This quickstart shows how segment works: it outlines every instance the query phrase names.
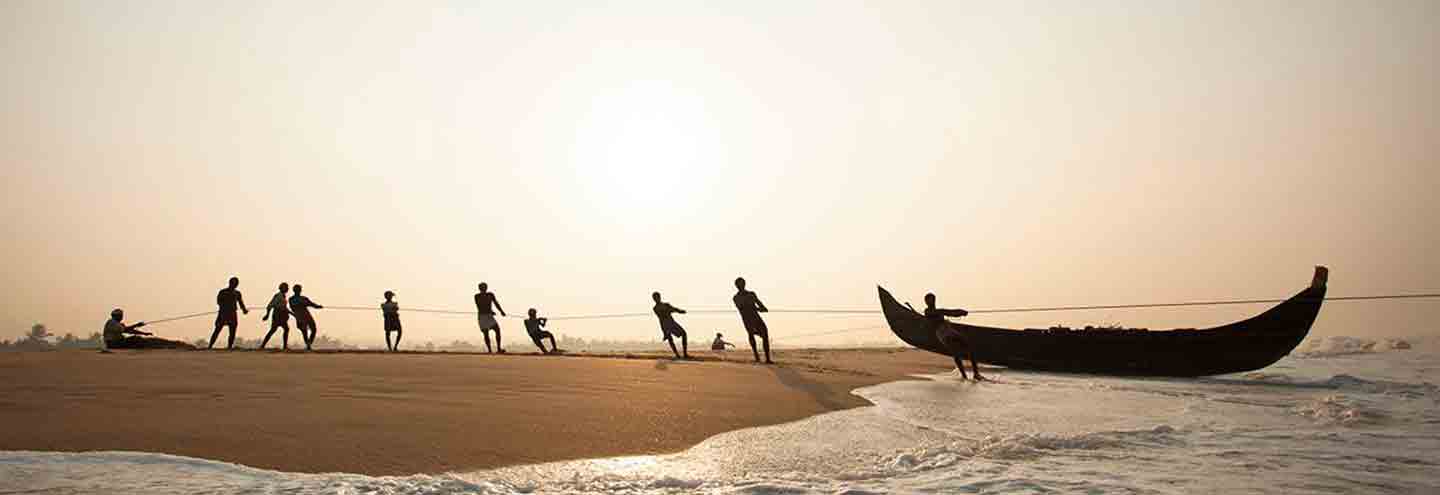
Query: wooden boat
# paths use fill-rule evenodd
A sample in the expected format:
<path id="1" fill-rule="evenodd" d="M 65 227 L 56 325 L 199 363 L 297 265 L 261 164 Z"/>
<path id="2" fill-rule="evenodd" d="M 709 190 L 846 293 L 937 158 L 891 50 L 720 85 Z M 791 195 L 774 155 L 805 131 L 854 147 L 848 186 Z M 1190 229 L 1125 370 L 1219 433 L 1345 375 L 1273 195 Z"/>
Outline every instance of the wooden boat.
<path id="1" fill-rule="evenodd" d="M 1154 331 L 1131 329 L 1074 330 L 1061 328 L 1020 330 L 986 327 L 946 321 L 946 330 L 958 331 L 975 350 L 975 357 L 979 362 L 1019 369 L 1135 376 L 1204 376 L 1249 371 L 1267 367 L 1288 354 L 1306 337 L 1324 301 L 1328 269 L 1317 266 L 1311 286 L 1255 317 L 1213 328 Z M 917 348 L 949 356 L 951 352 L 940 342 L 931 324 L 921 314 L 898 301 L 881 286 L 879 296 L 883 312 L 892 330 L 900 339 Z"/>

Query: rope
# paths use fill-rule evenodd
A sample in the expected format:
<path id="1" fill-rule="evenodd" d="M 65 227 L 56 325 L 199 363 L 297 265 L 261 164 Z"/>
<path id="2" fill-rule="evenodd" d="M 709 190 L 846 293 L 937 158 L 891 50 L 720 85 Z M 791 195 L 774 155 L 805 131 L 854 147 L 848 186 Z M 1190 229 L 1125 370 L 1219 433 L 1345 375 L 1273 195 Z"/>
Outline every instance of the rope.
<path id="1" fill-rule="evenodd" d="M 207 311 L 209 312 L 204 312 L 185 315 L 149 321 L 145 322 L 147 326 L 162 323 L 187 319 L 216 314 L 216 311 Z"/>
<path id="2" fill-rule="evenodd" d="M 889 323 L 885 324 L 871 325 L 860 327 L 855 327 L 796 334 L 790 334 L 784 335 L 784 340 L 801 339 L 805 338 L 837 334 L 866 330 L 872 330 L 887 327 Z"/>
<path id="3" fill-rule="evenodd" d="M 1249 299 L 1245 300 L 1231 300 L 1133 304 L 1003 308 L 968 310 L 972 314 L 1017 313 L 1148 308 L 1255 304 L 1284 302 L 1289 299 Z M 571 321 L 647 317 L 652 316 L 653 312 L 632 312 L 628 313 L 614 313 L 567 315 L 548 317 L 550 321 Z M 771 309 L 768 313 L 800 314 L 881 315 L 879 310 L 826 309 Z M 1440 293 L 1349 296 L 1329 297 L 1325 301 L 1348 301 L 1431 298 L 1440 298 Z M 421 308 L 401 308 L 405 312 L 459 315 L 476 315 L 477 311 Z M 216 310 L 146 321 L 147 325 L 170 322 L 217 314 Z M 359 311 L 380 311 L 378 306 L 327 306 L 323 309 Z M 688 314 L 736 314 L 736 310 L 726 309 L 689 310 Z M 868 326 L 817 333 L 812 335 L 820 335 L 865 329 L 877 328 L 884 325 Z M 808 337 L 812 334 L 800 334 L 787 337 L 792 338 Z M 514 319 L 523 318 L 517 315 L 506 317 Z"/>

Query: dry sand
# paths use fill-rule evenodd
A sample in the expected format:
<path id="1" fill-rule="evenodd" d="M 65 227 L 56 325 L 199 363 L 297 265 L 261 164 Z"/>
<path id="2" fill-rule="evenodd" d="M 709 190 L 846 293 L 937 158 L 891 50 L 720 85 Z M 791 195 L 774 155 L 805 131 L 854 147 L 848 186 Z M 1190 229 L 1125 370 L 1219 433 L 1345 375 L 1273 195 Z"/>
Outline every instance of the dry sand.
<path id="1" fill-rule="evenodd" d="M 335 353 L 188 351 L 65 351 L 0 354 L 0 450 L 90 451 L 111 450 L 162 452 L 295 472 L 347 472 L 379 475 L 446 472 L 582 458 L 675 452 L 724 431 L 791 421 L 819 413 L 867 404 L 849 391 L 864 386 L 954 368 L 947 358 L 914 350 L 869 349 L 863 350 L 791 350 L 776 352 L 777 367 L 749 364 L 749 352 L 730 352 L 724 362 L 707 352 L 696 355 L 704 361 L 677 362 L 651 355 L 624 357 L 351 352 Z"/>

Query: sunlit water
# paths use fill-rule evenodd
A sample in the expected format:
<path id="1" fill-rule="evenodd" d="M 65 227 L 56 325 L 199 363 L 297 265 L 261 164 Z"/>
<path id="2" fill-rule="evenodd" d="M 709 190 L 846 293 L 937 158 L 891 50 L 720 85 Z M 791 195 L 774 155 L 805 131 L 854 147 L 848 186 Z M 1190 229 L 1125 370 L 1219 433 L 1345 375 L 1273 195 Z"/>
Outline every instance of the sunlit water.
<path id="1" fill-rule="evenodd" d="M 1432 381 L 1440 367 L 1440 354 L 1431 345 L 1396 351 L 1388 344 L 1341 338 L 1323 341 L 1260 372 L 1201 379 L 1133 379 L 1017 372 L 997 373 L 994 383 L 966 383 L 951 375 L 881 385 L 856 391 L 876 406 L 831 413 L 788 424 L 724 433 L 679 454 L 565 462 L 434 476 L 378 477 L 344 474 L 293 474 L 198 459 L 143 453 L 113 452 L 76 454 L 0 451 L 0 493 L 338 493 L 345 494 L 606 492 L 611 493 L 942 493 L 965 492 L 1010 493 L 1079 492 L 1112 493 L 1440 493 L 1440 391 Z"/>

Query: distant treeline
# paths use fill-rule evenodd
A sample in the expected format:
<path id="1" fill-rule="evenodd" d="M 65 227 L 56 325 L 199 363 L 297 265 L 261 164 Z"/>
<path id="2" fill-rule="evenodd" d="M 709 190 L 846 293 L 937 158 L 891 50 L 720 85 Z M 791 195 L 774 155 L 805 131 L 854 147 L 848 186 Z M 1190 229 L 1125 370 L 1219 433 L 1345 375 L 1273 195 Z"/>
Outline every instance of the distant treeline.
<path id="1" fill-rule="evenodd" d="M 99 349 L 103 336 L 99 332 L 95 332 L 84 338 L 78 337 L 71 333 L 67 333 L 62 336 L 57 337 L 43 324 L 37 323 L 30 328 L 29 332 L 15 341 L 7 340 L 0 340 L 0 351 L 48 350 L 66 348 L 86 348 Z"/>

